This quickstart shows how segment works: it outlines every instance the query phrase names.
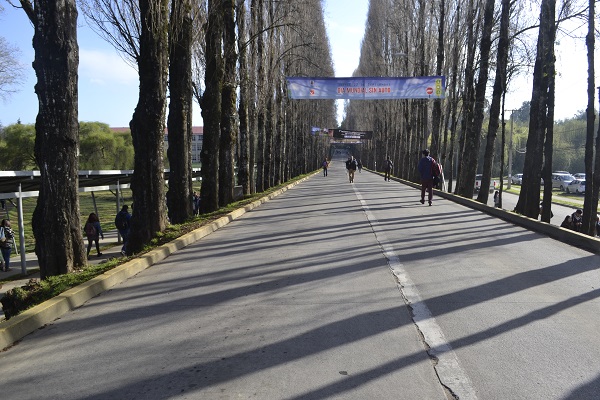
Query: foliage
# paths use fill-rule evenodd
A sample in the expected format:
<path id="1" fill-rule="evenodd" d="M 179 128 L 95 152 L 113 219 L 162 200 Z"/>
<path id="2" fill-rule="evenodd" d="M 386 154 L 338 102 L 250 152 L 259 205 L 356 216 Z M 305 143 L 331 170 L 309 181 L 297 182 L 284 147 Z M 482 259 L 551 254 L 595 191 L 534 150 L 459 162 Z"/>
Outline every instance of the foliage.
<path id="1" fill-rule="evenodd" d="M 112 132 L 108 125 L 100 122 L 80 122 L 80 146 L 79 165 L 80 169 L 96 170 L 105 169 L 133 169 L 134 152 L 131 135 L 127 132 Z M 27 170 L 38 169 L 34 156 L 35 124 L 24 124 L 16 123 L 3 128 L 0 138 L 0 150 L 3 155 L 0 159 L 0 168 L 4 170 Z"/>
<path id="2" fill-rule="evenodd" d="M 10 125 L 3 129 L 0 139 L 0 148 L 2 152 L 2 157 L 0 157 L 0 167 L 4 170 L 27 170 L 36 169 L 36 163 L 34 154 L 35 132 L 35 124 L 16 124 Z"/>

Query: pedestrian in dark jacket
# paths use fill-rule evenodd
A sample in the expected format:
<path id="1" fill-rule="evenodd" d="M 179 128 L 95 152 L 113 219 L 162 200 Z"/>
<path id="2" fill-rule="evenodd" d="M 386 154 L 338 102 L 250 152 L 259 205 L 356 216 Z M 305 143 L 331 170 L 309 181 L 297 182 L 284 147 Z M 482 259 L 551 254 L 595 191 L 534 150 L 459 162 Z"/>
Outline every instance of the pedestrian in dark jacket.
<path id="1" fill-rule="evenodd" d="M 386 181 L 390 181 L 390 178 L 393 167 L 393 163 L 390 158 L 389 156 L 388 156 L 384 163 L 384 180 Z"/>
<path id="2" fill-rule="evenodd" d="M 429 150 L 426 149 L 421 152 L 423 156 L 418 164 L 418 170 L 420 174 L 421 178 L 421 198 L 420 200 L 421 204 L 425 204 L 425 192 L 429 193 L 428 194 L 428 203 L 430 207 L 432 205 L 433 189 L 433 184 L 434 168 L 437 169 L 437 162 L 433 158 L 429 156 Z"/>
<path id="3" fill-rule="evenodd" d="M 10 221 L 6 219 L 2 219 L 0 226 L 0 238 L 4 237 L 0 241 L 0 248 L 3 260 L 4 260 L 3 268 L 2 270 L 6 272 L 10 270 L 9 263 L 10 265 L 10 258 L 14 241 L 14 233 L 11 227 Z"/>
<path id="4" fill-rule="evenodd" d="M 92 246 L 95 241 L 96 248 L 98 257 L 102 256 L 102 253 L 100 251 L 99 241 L 100 235 L 104 239 L 103 233 L 97 215 L 94 213 L 90 213 L 87 221 L 85 225 L 84 230 L 88 240 L 87 253 L 87 257 L 89 258 L 90 253 Z"/>
<path id="5" fill-rule="evenodd" d="M 123 240 L 123 245 L 121 251 L 121 253 L 124 257 L 127 253 L 127 244 L 130 232 L 130 225 L 131 215 L 128 211 L 129 206 L 123 205 L 122 209 L 117 215 L 115 219 L 115 225 L 119 232 L 119 233 Z"/>

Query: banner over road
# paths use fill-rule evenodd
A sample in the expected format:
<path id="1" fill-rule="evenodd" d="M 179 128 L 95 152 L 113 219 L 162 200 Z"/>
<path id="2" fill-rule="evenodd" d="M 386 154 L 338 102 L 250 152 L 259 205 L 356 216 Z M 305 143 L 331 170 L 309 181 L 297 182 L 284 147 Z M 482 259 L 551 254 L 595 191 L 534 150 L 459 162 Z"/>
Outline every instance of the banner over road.
<path id="1" fill-rule="evenodd" d="M 343 139 L 356 139 L 365 140 L 372 139 L 373 131 L 358 131 L 350 130 L 334 129 L 330 130 L 332 138 Z"/>
<path id="2" fill-rule="evenodd" d="M 293 99 L 339 99 L 362 100 L 395 99 L 440 99 L 445 97 L 445 76 L 431 76 L 429 77 L 362 77 L 340 78 L 306 77 L 287 77 L 289 97 Z"/>

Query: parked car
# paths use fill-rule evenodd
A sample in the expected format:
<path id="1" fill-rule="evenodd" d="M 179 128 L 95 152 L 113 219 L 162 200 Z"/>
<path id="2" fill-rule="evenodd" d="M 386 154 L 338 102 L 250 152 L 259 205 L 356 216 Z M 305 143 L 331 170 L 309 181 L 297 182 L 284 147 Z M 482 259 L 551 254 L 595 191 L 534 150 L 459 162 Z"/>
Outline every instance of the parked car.
<path id="1" fill-rule="evenodd" d="M 475 192 L 479 192 L 481 188 L 482 174 L 477 174 L 476 177 L 475 185 L 474 190 Z M 489 189 L 489 193 L 493 193 L 496 188 L 497 183 L 493 180 L 491 180 L 490 183 Z"/>
<path id="2" fill-rule="evenodd" d="M 586 174 L 584 173 L 577 173 L 573 174 L 573 177 L 577 180 L 585 180 L 586 178 Z"/>
<path id="3" fill-rule="evenodd" d="M 512 184 L 516 184 L 521 185 L 522 183 L 523 174 L 519 173 L 521 174 L 516 174 L 511 177 L 511 182 Z"/>
<path id="4" fill-rule="evenodd" d="M 585 189 L 586 181 L 584 180 L 574 179 L 566 188 L 566 193 L 577 193 L 575 194 L 585 193 Z"/>
<path id="5" fill-rule="evenodd" d="M 566 173 L 558 172 L 559 173 L 556 172 L 552 174 L 552 188 L 554 189 L 558 189 L 562 191 L 565 191 L 568 184 L 572 182 L 574 180 L 572 176 L 570 174 Z"/>

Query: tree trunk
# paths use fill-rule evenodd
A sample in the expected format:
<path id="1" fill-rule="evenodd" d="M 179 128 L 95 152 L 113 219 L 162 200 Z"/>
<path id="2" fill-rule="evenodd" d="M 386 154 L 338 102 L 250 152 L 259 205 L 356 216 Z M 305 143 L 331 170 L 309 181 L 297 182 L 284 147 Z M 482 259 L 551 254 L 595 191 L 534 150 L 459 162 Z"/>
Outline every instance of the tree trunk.
<path id="1" fill-rule="evenodd" d="M 440 133 L 442 125 L 442 110 L 441 99 L 437 99 L 433 101 L 432 120 L 432 129 L 431 152 L 439 161 L 441 160 L 440 143 Z M 445 42 L 444 38 L 445 22 L 445 0 L 441 0 L 439 5 L 440 15 L 438 30 L 438 36 L 436 68 L 436 75 L 442 75 L 442 69 L 444 61 L 444 46 Z"/>
<path id="2" fill-rule="evenodd" d="M 547 106 L 548 102 L 547 95 L 549 85 L 548 76 L 554 72 L 548 63 L 548 58 L 553 56 L 555 24 L 555 6 L 556 0 L 543 0 L 541 5 L 539 34 L 537 45 L 537 51 L 533 77 L 532 99 L 530 105 L 530 112 L 529 133 L 527 141 L 527 151 L 525 155 L 522 185 L 515 211 L 528 217 L 537 219 L 539 211 L 541 168 L 543 164 L 543 149 L 547 118 Z M 544 182 L 544 193 L 551 193 L 551 187 L 552 183 L 547 172 Z M 550 212 L 549 207 L 544 207 Z"/>
<path id="3" fill-rule="evenodd" d="M 78 162 L 79 136 L 78 113 L 78 81 L 77 8 L 74 0 L 63 0 L 36 3 L 35 10 L 28 1 L 21 0 L 22 5 L 35 28 L 33 43 L 35 54 L 33 66 L 38 79 L 35 88 L 39 103 L 39 111 L 36 119 L 35 158 L 40 170 L 41 180 L 38 201 L 32 217 L 33 232 L 36 241 L 35 252 L 39 261 L 41 278 L 67 273 L 86 263 L 86 250 L 82 236 L 79 207 L 78 186 Z"/>
<path id="4" fill-rule="evenodd" d="M 473 106 L 473 119 L 465 133 L 465 139 L 461 163 L 460 182 L 458 188 L 458 194 L 465 197 L 472 198 L 475 178 L 477 171 L 478 156 L 481 142 L 481 131 L 484 118 L 485 96 L 488 78 L 489 66 L 489 56 L 491 45 L 491 34 L 493 26 L 493 22 L 494 0 L 486 0 L 484 12 L 484 20 L 480 45 L 480 60 L 478 80 L 475 89 L 475 100 Z M 488 179 L 488 186 L 483 186 L 483 181 L 481 191 L 486 190 L 489 185 L 489 177 Z"/>
<path id="5" fill-rule="evenodd" d="M 248 106 L 249 92 L 248 88 L 250 84 L 248 70 L 247 46 L 245 42 L 247 40 L 246 27 L 246 12 L 244 0 L 238 0 L 237 9 L 237 22 L 238 38 L 240 82 L 240 94 L 238 110 L 239 118 L 239 126 L 238 169 L 238 184 L 242 186 L 243 192 L 246 196 L 251 193 L 250 184 L 250 164 L 249 162 L 250 156 L 249 122 L 248 113 Z"/>
<path id="6" fill-rule="evenodd" d="M 202 167 L 201 210 L 204 214 L 219 209 L 218 189 L 219 145 L 221 114 L 221 99 L 223 72 L 221 51 L 222 41 L 222 21 L 220 9 L 220 0 L 208 0 L 208 18 L 206 32 L 206 58 L 205 91 L 202 97 L 201 107 L 204 125 L 203 146 L 201 155 Z"/>
<path id="7" fill-rule="evenodd" d="M 171 35 L 169 46 L 170 55 L 169 74 L 169 90 L 170 98 L 168 122 L 168 147 L 167 154 L 170 166 L 169 189 L 167 193 L 167 203 L 170 222 L 176 224 L 182 223 L 192 217 L 193 209 L 191 200 L 192 186 L 192 165 L 191 156 L 192 134 L 192 80 L 191 57 L 192 31 L 191 0 L 172 0 L 171 7 L 170 31 Z"/>
<path id="8" fill-rule="evenodd" d="M 238 133 L 237 122 L 237 111 L 236 107 L 237 97 L 236 92 L 237 86 L 236 71 L 237 63 L 235 21 L 235 0 L 223 0 L 222 4 L 223 26 L 223 35 L 224 41 L 223 45 L 224 55 L 224 76 L 222 89 L 221 130 L 220 134 L 219 167 L 219 206 L 225 206 L 233 201 L 233 192 L 235 175 L 234 170 L 234 148 Z"/>
<path id="9" fill-rule="evenodd" d="M 257 38 L 257 52 L 256 56 L 257 64 L 256 80 L 257 84 L 256 102 L 257 114 L 257 139 L 256 162 L 257 173 L 256 176 L 256 191 L 261 192 L 265 190 L 265 180 L 264 176 L 265 166 L 264 154 L 265 140 L 265 120 L 266 116 L 265 105 L 265 84 L 264 49 L 264 34 L 263 30 L 264 10 L 263 0 L 253 1 L 252 13 L 253 15 L 253 21 Z"/>
<path id="10" fill-rule="evenodd" d="M 495 151 L 495 144 L 499 123 L 500 111 L 502 98 L 506 85 L 506 75 L 508 59 L 509 43 L 510 2 L 510 0 L 502 0 L 502 5 L 500 35 L 497 52 L 497 65 L 493 90 L 492 99 L 485 152 L 483 169 L 482 173 L 481 188 L 486 188 L 490 187 Z M 489 194 L 489 190 L 480 190 L 476 200 L 487 205 Z"/>
<path id="11" fill-rule="evenodd" d="M 594 104 L 595 92 L 595 78 L 594 55 L 595 48 L 594 23 L 595 14 L 594 1 L 590 0 L 588 13 L 588 33 L 586 37 L 586 43 L 588 55 L 588 87 L 587 128 L 585 158 L 586 186 L 585 198 L 583 211 L 582 232 L 586 233 L 591 236 L 595 236 L 596 232 L 596 226 L 597 212 L 592 211 L 597 209 L 598 195 L 594 203 L 594 194 L 598 192 L 598 188 L 595 184 L 594 175 L 594 134 L 595 112 Z"/>
<path id="12" fill-rule="evenodd" d="M 465 72 L 463 95 L 462 97 L 463 107 L 461 123 L 461 133 L 459 136 L 458 157 L 460 161 L 457 166 L 456 184 L 455 193 L 467 197 L 471 198 L 473 193 L 474 173 L 471 182 L 464 176 L 462 171 L 465 164 L 462 161 L 465 153 L 473 150 L 465 145 L 468 132 L 472 130 L 471 126 L 473 122 L 475 95 L 474 91 L 475 71 L 474 60 L 475 62 L 476 43 L 475 26 L 477 15 L 474 5 L 474 0 L 470 0 L 467 15 L 467 41 L 466 45 L 467 49 Z M 472 163 L 472 158 L 468 160 Z"/>
<path id="13" fill-rule="evenodd" d="M 138 252 L 159 232 L 164 231 L 166 224 L 163 156 L 168 62 L 168 0 L 140 0 L 141 33 L 140 38 L 140 56 L 138 60 L 138 67 L 140 83 L 139 99 L 130 124 L 131 133 L 135 152 L 134 171 L 131 183 L 133 198 L 133 213 L 131 223 L 131 231 L 127 248 L 129 254 Z"/>

